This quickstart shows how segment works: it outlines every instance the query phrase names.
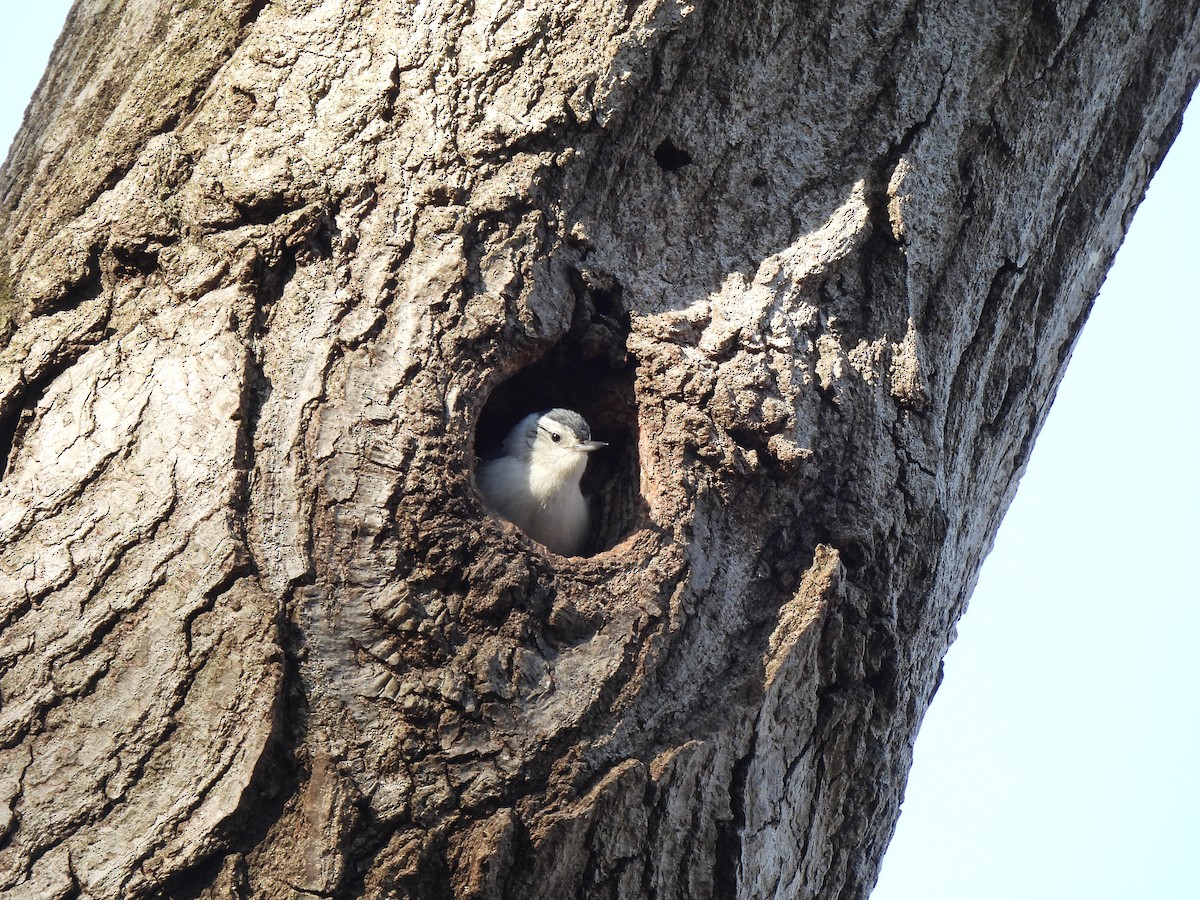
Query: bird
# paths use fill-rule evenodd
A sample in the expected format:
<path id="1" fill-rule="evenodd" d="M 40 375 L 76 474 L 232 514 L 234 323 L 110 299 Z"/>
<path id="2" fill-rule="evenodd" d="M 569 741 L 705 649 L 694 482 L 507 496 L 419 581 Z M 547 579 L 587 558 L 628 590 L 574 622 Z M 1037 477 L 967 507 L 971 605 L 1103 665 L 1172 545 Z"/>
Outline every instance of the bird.
<path id="1" fill-rule="evenodd" d="M 605 442 L 592 440 L 589 426 L 580 414 L 568 409 L 554 408 L 525 416 L 509 432 L 503 443 L 503 456 L 482 463 L 477 470 L 477 483 L 488 505 L 535 540 L 559 555 L 576 555 L 586 538 L 589 524 L 588 501 L 581 492 L 580 483 L 591 452 L 607 446 Z"/>

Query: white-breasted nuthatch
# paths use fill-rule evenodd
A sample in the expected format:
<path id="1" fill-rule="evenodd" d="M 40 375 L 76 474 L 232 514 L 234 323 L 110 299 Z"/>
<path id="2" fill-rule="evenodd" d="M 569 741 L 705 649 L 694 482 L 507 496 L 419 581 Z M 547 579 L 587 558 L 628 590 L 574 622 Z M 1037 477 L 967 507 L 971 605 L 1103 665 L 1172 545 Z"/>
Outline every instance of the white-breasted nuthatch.
<path id="1" fill-rule="evenodd" d="M 608 445 L 591 439 L 590 429 L 583 417 L 571 410 L 556 408 L 526 416 L 510 432 L 503 442 L 504 456 L 480 464 L 477 473 L 478 485 L 488 504 L 531 537 L 556 553 L 567 555 L 576 554 L 586 537 L 589 523 L 588 504 L 579 487 L 590 452 Z"/>

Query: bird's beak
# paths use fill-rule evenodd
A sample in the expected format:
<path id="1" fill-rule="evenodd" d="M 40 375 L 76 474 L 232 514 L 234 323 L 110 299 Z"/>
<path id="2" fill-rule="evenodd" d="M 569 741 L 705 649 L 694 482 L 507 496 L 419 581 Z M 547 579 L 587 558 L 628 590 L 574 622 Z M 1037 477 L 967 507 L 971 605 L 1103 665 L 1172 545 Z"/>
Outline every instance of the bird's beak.
<path id="1" fill-rule="evenodd" d="M 597 441 L 587 441 L 577 445 L 575 449 L 581 452 L 587 453 L 607 446 L 609 445 L 605 442 Z"/>

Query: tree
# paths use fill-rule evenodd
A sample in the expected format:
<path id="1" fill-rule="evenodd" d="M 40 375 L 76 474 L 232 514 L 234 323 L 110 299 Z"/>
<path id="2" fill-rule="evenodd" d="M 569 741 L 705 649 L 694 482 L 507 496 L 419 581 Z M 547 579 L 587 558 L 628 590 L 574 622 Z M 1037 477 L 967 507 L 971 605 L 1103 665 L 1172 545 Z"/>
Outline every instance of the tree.
<path id="1" fill-rule="evenodd" d="M 939 665 L 1097 288 L 1198 77 L 1198 2 L 930 4 L 616 3 L 102 3 L 77 3 L 0 181 L 5 351 L 0 359 L 0 888 L 13 897 L 865 897 L 895 821 L 913 736 L 939 680 Z M 595 527 L 585 556 L 556 557 L 487 512 L 473 486 L 474 462 L 522 413 L 554 404 L 579 409 L 608 446 L 589 470 Z"/>

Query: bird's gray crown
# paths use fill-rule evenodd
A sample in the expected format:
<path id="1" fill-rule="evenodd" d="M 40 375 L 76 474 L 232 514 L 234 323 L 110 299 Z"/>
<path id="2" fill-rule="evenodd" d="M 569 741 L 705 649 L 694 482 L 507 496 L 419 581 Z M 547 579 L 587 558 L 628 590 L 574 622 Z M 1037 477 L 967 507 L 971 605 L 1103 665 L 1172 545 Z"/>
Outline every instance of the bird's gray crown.
<path id="1" fill-rule="evenodd" d="M 571 410 L 560 408 L 555 408 L 542 413 L 541 417 L 559 423 L 570 430 L 579 442 L 591 441 L 590 427 L 581 415 Z"/>

